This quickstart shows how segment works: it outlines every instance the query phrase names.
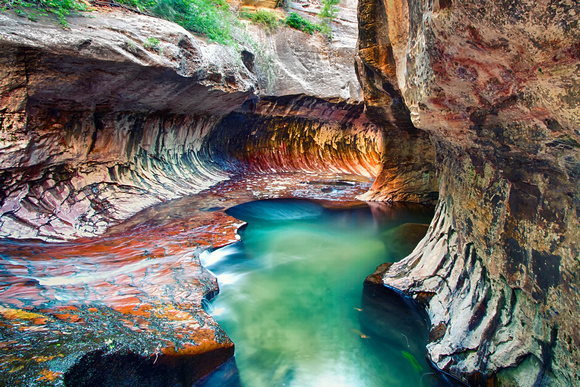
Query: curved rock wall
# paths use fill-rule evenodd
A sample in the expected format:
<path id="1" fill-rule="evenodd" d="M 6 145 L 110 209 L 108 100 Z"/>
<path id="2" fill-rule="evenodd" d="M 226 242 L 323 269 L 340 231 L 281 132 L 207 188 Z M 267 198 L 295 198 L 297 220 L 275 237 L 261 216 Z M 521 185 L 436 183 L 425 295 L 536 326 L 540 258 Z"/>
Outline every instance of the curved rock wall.
<path id="1" fill-rule="evenodd" d="M 375 179 L 380 167 L 380 158 L 382 147 L 382 133 L 364 116 L 362 104 L 353 105 L 342 102 L 331 102 L 312 97 L 299 95 L 282 98 L 263 98 L 253 112 L 236 112 L 225 117 L 211 134 L 206 137 L 206 151 L 210 159 L 217 163 L 221 169 L 230 171 L 287 172 L 300 171 L 309 172 L 350 173 Z"/>
<path id="2" fill-rule="evenodd" d="M 578 130 L 579 100 L 580 31 L 577 18 L 580 6 L 574 2 L 488 1 L 453 2 L 449 1 L 374 0 L 360 3 L 359 14 L 361 20 L 374 20 L 368 9 L 381 10 L 381 23 L 367 26 L 378 42 L 372 56 L 382 65 L 382 72 L 364 73 L 367 81 L 389 86 L 402 96 L 415 126 L 428 132 L 436 147 L 441 187 L 437 214 L 425 239 L 409 257 L 391 267 L 383 276 L 384 282 L 426 302 L 433 326 L 428 352 L 436 365 L 476 385 L 496 381 L 504 385 L 574 385 L 580 382 L 580 359 L 577 314 L 580 307 L 578 278 L 580 193 L 580 134 Z M 389 106 L 392 91 L 382 88 L 389 96 L 370 97 L 369 104 Z M 362 45 L 361 56 L 364 60 L 368 50 Z"/>
<path id="3" fill-rule="evenodd" d="M 436 152 L 428 132 L 415 127 L 397 82 L 395 57 L 393 53 L 385 4 L 379 1 L 360 0 L 358 4 L 359 20 L 359 47 L 356 62 L 356 70 L 364 91 L 366 111 L 368 117 L 383 129 L 384 145 L 381 162 L 382 168 L 379 175 L 370 191 L 362 197 L 366 200 L 385 201 L 405 201 L 436 204 L 438 196 L 439 182 L 436 170 Z M 393 15 L 390 11 L 389 18 Z"/>
<path id="4" fill-rule="evenodd" d="M 0 14 L 2 26 L 1 57 L 1 139 L 0 160 L 2 184 L 0 226 L 1 236 L 58 240 L 101 234 L 109 224 L 125 219 L 151 204 L 196 192 L 226 177 L 204 163 L 196 156 L 202 139 L 221 117 L 241 105 L 253 92 L 256 77 L 234 56 L 235 50 L 204 43 L 174 24 L 129 13 L 103 13 L 97 18 L 76 18 L 70 21 L 70 31 L 51 24 L 39 24 Z M 159 36 L 160 42 L 156 49 L 146 48 L 147 36 Z"/>
<path id="5" fill-rule="evenodd" d="M 46 240 L 63 240 L 101 234 L 110 226 L 153 204 L 197 192 L 240 170 L 240 161 L 263 170 L 348 172 L 375 178 L 383 149 L 381 134 L 365 117 L 356 80 L 352 59 L 354 48 L 344 46 L 354 42 L 353 31 L 336 33 L 334 42 L 286 28 L 279 31 L 270 54 L 280 76 L 275 84 L 275 95 L 258 98 L 261 74 L 267 71 L 251 52 L 207 43 L 172 23 L 124 11 L 114 11 L 100 10 L 96 17 L 70 18 L 68 31 L 45 21 L 33 22 L 7 14 L 0 15 L 1 50 L 5 54 L 0 60 L 1 83 L 0 214 L 0 236 L 15 238 L 40 238 Z M 326 98 L 288 94 L 297 90 Z M 292 83 L 281 74 L 292 73 Z M 230 163 L 224 172 L 226 154 Z M 150 37 L 159 42 L 152 46 Z"/>

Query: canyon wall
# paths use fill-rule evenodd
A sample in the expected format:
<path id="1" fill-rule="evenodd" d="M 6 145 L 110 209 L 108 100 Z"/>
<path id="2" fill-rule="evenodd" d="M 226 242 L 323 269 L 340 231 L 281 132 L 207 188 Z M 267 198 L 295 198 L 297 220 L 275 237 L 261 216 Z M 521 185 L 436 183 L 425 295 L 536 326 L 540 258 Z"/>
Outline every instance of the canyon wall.
<path id="1" fill-rule="evenodd" d="M 111 224 L 127 218 L 147 206 L 198 191 L 227 176 L 196 158 L 203 137 L 219 119 L 243 103 L 253 93 L 256 77 L 242 63 L 233 49 L 204 43 L 173 23 L 129 13 L 99 13 L 97 18 L 73 18 L 68 31 L 53 23 L 36 23 L 4 14 L 0 16 L 2 36 L 1 84 L 2 118 L 0 159 L 2 188 L 0 220 L 1 236 L 60 240 L 100 234 Z M 144 44 L 151 35 L 162 38 L 156 48 L 147 48 Z"/>
<path id="2" fill-rule="evenodd" d="M 379 85 L 375 93 L 365 93 L 366 103 L 380 113 L 403 100 L 414 126 L 427 132 L 436 146 L 438 172 L 441 182 L 437 213 L 426 237 L 409 257 L 391 266 L 383 275 L 384 285 L 395 287 L 425 303 L 433 326 L 427 353 L 437 366 L 475 385 L 575 385 L 580 383 L 580 338 L 578 334 L 580 230 L 580 133 L 578 129 L 580 113 L 580 30 L 578 26 L 579 3 L 562 1 L 452 1 L 362 0 L 359 4 L 360 37 L 359 50 L 359 72 L 363 84 Z"/>
<path id="3" fill-rule="evenodd" d="M 241 222 L 224 214 L 223 209 L 243 201 L 294 194 L 298 185 L 304 196 L 322 195 L 340 200 L 363 192 L 368 180 L 378 174 L 383 133 L 365 117 L 352 61 L 354 51 L 336 50 L 330 41 L 285 28 L 280 38 L 287 34 L 288 47 L 305 48 L 311 57 L 285 64 L 286 71 L 295 72 L 296 85 L 308 85 L 314 73 L 326 74 L 313 88 L 288 88 L 282 77 L 270 96 L 265 96 L 269 69 L 259 60 L 257 46 L 235 48 L 209 43 L 166 21 L 118 9 L 100 8 L 92 13 L 68 19 L 68 30 L 43 17 L 36 23 L 9 13 L 0 14 L 0 128 L 0 246 L 2 281 L 0 292 L 0 385 L 89 385 L 123 383 L 130 385 L 190 385 L 233 356 L 234 345 L 204 308 L 219 289 L 215 277 L 200 265 L 201 252 L 235 242 Z M 308 182 L 318 179 L 328 183 L 324 172 L 362 174 L 364 184 L 330 187 Z M 228 187 L 205 189 L 233 175 L 253 171 L 261 172 L 254 182 L 227 181 Z M 275 181 L 263 172 L 310 172 Z M 277 49 L 275 62 L 281 64 L 298 51 Z M 323 87 L 322 98 L 310 94 Z"/>
<path id="4" fill-rule="evenodd" d="M 8 14 L 0 15 L 1 50 L 5 54 L 0 60 L 1 83 L 0 180 L 0 236 L 14 238 L 37 238 L 55 241 L 102 234 L 110 226 L 126 219 L 146 207 L 200 191 L 233 174 L 259 166 L 270 171 L 320 171 L 354 173 L 374 178 L 377 174 L 383 144 L 380 131 L 365 118 L 352 60 L 356 35 L 352 19 L 346 31 L 337 31 L 333 42 L 320 35 L 312 36 L 284 27 L 274 35 L 254 31 L 257 40 L 245 48 L 226 47 L 206 42 L 170 22 L 126 11 L 101 8 L 92 15 L 70 18 L 67 30 L 50 21 L 34 22 Z M 224 147 L 222 139 L 238 145 Z M 277 133 L 278 139 L 270 141 L 271 133 Z M 280 154 L 281 146 L 288 152 Z"/>

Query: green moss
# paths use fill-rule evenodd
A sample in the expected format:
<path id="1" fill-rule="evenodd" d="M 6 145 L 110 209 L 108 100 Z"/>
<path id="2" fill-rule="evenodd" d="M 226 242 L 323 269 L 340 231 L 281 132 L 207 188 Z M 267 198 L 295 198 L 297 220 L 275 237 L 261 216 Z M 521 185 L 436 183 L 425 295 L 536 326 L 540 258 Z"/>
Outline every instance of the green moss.
<path id="1" fill-rule="evenodd" d="M 160 52 L 161 50 L 161 48 L 159 46 L 160 40 L 154 37 L 149 37 L 144 43 L 143 41 L 143 46 L 144 48 L 154 50 Z"/>

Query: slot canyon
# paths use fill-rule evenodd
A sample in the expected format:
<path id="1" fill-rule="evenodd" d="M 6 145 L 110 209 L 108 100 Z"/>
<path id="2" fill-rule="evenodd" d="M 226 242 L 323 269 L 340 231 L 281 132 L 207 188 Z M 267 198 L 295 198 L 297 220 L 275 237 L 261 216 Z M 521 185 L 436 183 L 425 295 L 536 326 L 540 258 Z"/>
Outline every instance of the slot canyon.
<path id="1" fill-rule="evenodd" d="M 193 385 L 234 356 L 234 343 L 207 310 L 207 303 L 218 294 L 218 281 L 200 262 L 200 255 L 237 242 L 245 222 L 225 212 L 234 206 L 262 199 L 296 198 L 314 200 L 326 209 L 354 207 L 365 201 L 375 214 L 415 206 L 435 209 L 430 226 L 405 258 L 379 266 L 359 283 L 392 290 L 424 309 L 430 321 L 425 355 L 433 368 L 469 386 L 571 386 L 580 384 L 580 28 L 580 3 L 573 0 L 342 0 L 332 25 L 332 35 L 308 34 L 285 26 L 273 31 L 248 23 L 240 26 L 255 44 L 230 46 L 210 42 L 173 23 L 110 1 L 90 1 L 90 10 L 68 16 L 66 29 L 48 15 L 32 21 L 6 9 L 0 16 L 0 385 L 21 385 Z M 286 4 L 291 10 L 309 18 L 321 11 L 320 1 L 300 0 Z"/>

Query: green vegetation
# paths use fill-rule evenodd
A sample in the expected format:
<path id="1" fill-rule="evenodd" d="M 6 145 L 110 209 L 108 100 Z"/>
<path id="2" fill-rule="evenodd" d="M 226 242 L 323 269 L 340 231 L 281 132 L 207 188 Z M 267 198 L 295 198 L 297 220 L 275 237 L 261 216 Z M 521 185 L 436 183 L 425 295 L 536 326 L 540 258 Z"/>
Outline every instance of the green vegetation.
<path id="1" fill-rule="evenodd" d="M 146 7 L 148 11 L 155 15 L 178 24 L 188 30 L 207 36 L 210 40 L 227 45 L 231 45 L 235 42 L 232 36 L 232 28 L 238 22 L 236 17 L 230 12 L 228 4 L 223 0 L 156 0 L 154 4 Z M 149 5 L 152 1 L 146 1 Z"/>
<path id="2" fill-rule="evenodd" d="M 273 31 L 277 30 L 280 24 L 280 20 L 275 12 L 259 9 L 255 13 L 243 12 L 240 15 L 240 17 L 250 20 L 254 23 L 260 25 L 268 31 Z"/>
<path id="3" fill-rule="evenodd" d="M 40 16 L 51 14 L 55 15 L 58 19 L 60 24 L 67 28 L 68 25 L 66 20 L 66 16 L 79 11 L 83 11 L 87 10 L 86 4 L 77 0 L 0 0 L 0 11 L 13 10 L 17 14 L 24 17 L 27 17 L 31 20 L 35 21 Z"/>
<path id="4" fill-rule="evenodd" d="M 340 2 L 340 0 L 321 0 L 323 7 L 318 16 L 322 19 L 325 24 L 330 25 L 334 20 L 338 14 L 339 10 L 338 5 Z"/>
<path id="5" fill-rule="evenodd" d="M 226 45 L 232 45 L 236 43 L 232 35 L 233 29 L 238 23 L 238 19 L 230 9 L 225 0 L 113 0 L 113 1 L 176 23 L 189 30 L 205 36 L 211 40 Z M 54 14 L 58 19 L 60 24 L 67 27 L 66 17 L 76 12 L 88 10 L 86 3 L 80 0 L 0 0 L 0 11 L 12 10 L 19 15 L 35 20 L 42 15 Z M 311 34 L 318 32 L 331 36 L 331 24 L 338 12 L 338 6 L 340 0 L 322 0 L 323 7 L 319 15 L 322 20 L 320 24 L 311 22 L 294 12 L 289 13 L 283 22 L 290 27 Z M 276 30 L 281 23 L 277 15 L 273 12 L 265 10 L 259 10 L 254 14 L 243 12 L 238 16 L 248 19 L 270 31 Z"/>
<path id="6" fill-rule="evenodd" d="M 151 49 L 156 51 L 161 52 L 161 47 L 159 47 L 159 43 L 160 43 L 159 39 L 158 39 L 154 37 L 150 37 L 143 43 L 143 47 L 147 49 Z"/>
<path id="7" fill-rule="evenodd" d="M 323 32 L 321 25 L 308 21 L 298 14 L 292 11 L 285 19 L 285 23 L 290 27 L 307 33 L 312 35 L 315 32 Z"/>

